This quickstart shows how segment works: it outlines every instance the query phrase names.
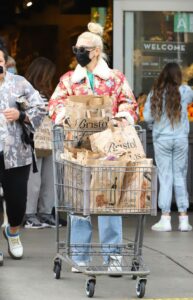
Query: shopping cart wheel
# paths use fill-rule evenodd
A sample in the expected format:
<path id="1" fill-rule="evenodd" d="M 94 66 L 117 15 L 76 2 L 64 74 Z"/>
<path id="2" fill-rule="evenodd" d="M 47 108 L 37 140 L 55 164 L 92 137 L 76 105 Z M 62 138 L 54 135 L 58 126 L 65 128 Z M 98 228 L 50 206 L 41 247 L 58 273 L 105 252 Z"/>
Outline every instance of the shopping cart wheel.
<path id="1" fill-rule="evenodd" d="M 56 260 L 55 258 L 54 265 L 54 269 L 53 267 L 54 275 L 55 280 L 56 279 L 60 279 L 61 268 L 62 266 L 61 260 L 57 258 Z"/>
<path id="2" fill-rule="evenodd" d="M 133 271 L 134 272 L 139 270 L 139 263 L 135 261 L 133 262 L 132 263 L 131 271 Z M 133 274 L 135 275 L 132 275 L 132 279 L 135 280 L 137 279 L 137 275 Z"/>
<path id="3" fill-rule="evenodd" d="M 86 282 L 86 295 L 89 297 L 93 297 L 95 291 L 95 287 L 96 281 L 95 279 L 88 279 Z"/>
<path id="4" fill-rule="evenodd" d="M 136 293 L 138 298 L 143 298 L 145 294 L 146 283 L 146 279 L 142 279 L 138 281 L 136 285 Z"/>
<path id="5" fill-rule="evenodd" d="M 0 266 L 3 266 L 3 254 L 4 253 L 0 252 Z"/>

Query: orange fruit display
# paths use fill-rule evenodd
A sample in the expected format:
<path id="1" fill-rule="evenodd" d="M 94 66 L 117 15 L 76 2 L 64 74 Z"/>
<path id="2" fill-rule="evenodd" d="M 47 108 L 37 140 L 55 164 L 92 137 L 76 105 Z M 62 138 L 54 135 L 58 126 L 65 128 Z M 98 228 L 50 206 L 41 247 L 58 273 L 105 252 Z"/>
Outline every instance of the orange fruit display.
<path id="1" fill-rule="evenodd" d="M 193 122 L 193 103 L 192 103 L 188 105 L 187 110 L 188 114 L 188 118 L 190 122 Z"/>
<path id="2" fill-rule="evenodd" d="M 139 117 L 140 121 L 144 121 L 143 110 L 144 112 L 144 105 L 141 105 L 139 108 Z"/>

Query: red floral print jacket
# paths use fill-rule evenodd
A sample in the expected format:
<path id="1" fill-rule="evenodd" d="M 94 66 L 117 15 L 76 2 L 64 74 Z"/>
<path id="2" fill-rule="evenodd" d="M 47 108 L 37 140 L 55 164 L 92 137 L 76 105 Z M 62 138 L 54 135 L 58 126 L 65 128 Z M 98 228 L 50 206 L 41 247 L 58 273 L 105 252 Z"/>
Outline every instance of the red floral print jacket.
<path id="1" fill-rule="evenodd" d="M 112 97 L 112 114 L 114 115 L 119 112 L 119 108 L 120 104 L 124 103 L 129 105 L 124 105 L 124 109 L 131 114 L 135 121 L 137 120 L 137 113 L 136 115 L 137 104 L 135 98 L 129 85 L 124 75 L 119 71 L 114 69 L 110 69 L 107 64 L 103 59 L 100 59 L 98 63 L 93 72 L 94 76 L 94 87 L 92 90 L 90 84 L 87 74 L 87 70 L 79 65 L 78 64 L 74 71 L 70 71 L 64 74 L 61 78 L 49 102 L 49 113 L 50 117 L 54 120 L 59 112 L 61 112 L 66 103 L 68 96 L 73 95 L 108 95 Z"/>

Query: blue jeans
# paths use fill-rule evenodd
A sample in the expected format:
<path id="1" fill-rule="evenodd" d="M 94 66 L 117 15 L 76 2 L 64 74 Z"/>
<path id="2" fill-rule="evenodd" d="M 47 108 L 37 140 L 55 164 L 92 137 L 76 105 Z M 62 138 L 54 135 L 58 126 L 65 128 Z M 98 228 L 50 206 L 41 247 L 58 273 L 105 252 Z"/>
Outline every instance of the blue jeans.
<path id="1" fill-rule="evenodd" d="M 98 219 L 99 235 L 99 239 L 101 244 L 122 244 L 122 217 L 118 216 L 99 216 Z M 90 244 L 92 237 L 92 226 L 90 216 L 86 217 L 71 215 L 71 244 Z M 90 249 L 89 245 L 86 247 L 73 247 L 73 251 L 74 255 L 72 257 L 76 263 L 81 262 L 90 262 L 89 248 Z M 103 247 L 103 253 L 108 254 L 103 256 L 104 262 L 108 264 L 110 255 L 112 253 L 120 253 L 119 247 L 113 247 L 113 246 L 109 248 L 107 247 Z M 78 252 L 82 255 L 75 255 L 79 253 Z"/>
<path id="2" fill-rule="evenodd" d="M 188 158 L 188 138 L 180 138 L 182 139 L 160 140 L 154 141 L 154 147 L 156 164 L 158 169 L 158 174 L 160 186 L 158 201 L 158 204 L 163 213 L 168 213 L 171 211 L 171 207 L 173 187 L 174 187 L 175 197 L 177 206 L 179 212 L 186 212 L 189 206 L 188 194 L 187 189 L 187 180 Z"/>

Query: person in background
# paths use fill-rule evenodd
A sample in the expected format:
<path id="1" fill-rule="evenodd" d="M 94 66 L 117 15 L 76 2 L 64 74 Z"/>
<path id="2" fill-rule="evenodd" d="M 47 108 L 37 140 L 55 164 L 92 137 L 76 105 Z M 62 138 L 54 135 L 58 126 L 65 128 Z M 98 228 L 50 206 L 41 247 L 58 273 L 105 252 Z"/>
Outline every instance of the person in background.
<path id="1" fill-rule="evenodd" d="M 103 51 L 103 43 L 102 39 L 103 29 L 99 24 L 93 23 L 88 23 L 88 31 L 83 33 L 78 37 L 76 45 L 72 47 L 78 63 L 74 71 L 70 71 L 62 76 L 49 102 L 49 113 L 52 119 L 57 123 L 61 122 L 65 117 L 65 106 L 69 95 L 108 95 L 112 97 L 112 112 L 114 116 L 118 113 L 121 118 L 121 113 L 130 120 L 134 122 L 137 118 L 136 113 L 137 103 L 125 77 L 120 71 L 109 68 L 105 60 L 106 56 Z M 122 243 L 122 218 L 119 216 L 98 216 L 99 236 L 101 244 L 118 244 Z M 75 216 L 71 216 L 71 243 L 74 244 L 90 243 L 91 241 L 92 227 L 90 217 Z M 104 258 L 104 263 L 112 267 L 118 264 L 117 271 L 120 267 L 120 261 L 112 254 L 117 252 L 119 250 L 111 248 L 112 249 L 106 249 L 107 254 Z M 73 249 L 73 260 L 80 266 L 85 266 L 89 261 L 89 256 L 86 249 L 83 250 L 86 252 L 81 255 L 76 254 L 77 249 Z M 77 271 L 77 268 L 72 268 L 73 273 Z"/>
<path id="2" fill-rule="evenodd" d="M 148 96 L 143 113 L 145 121 L 149 122 L 153 122 L 153 141 L 156 163 L 158 170 L 158 174 L 160 186 L 158 202 L 160 208 L 162 212 L 161 218 L 159 222 L 152 226 L 152 230 L 159 231 L 172 231 L 170 211 L 171 213 L 171 207 L 173 187 L 174 187 L 175 197 L 179 213 L 179 231 L 189 231 L 193 228 L 189 223 L 187 212 L 189 205 L 187 186 L 188 151 L 188 145 L 189 123 L 187 115 L 187 104 L 193 101 L 193 91 L 188 85 L 182 85 L 182 76 L 180 68 L 177 63 L 168 63 L 163 69 Z"/>
<path id="3" fill-rule="evenodd" d="M 10 56 L 8 56 L 8 60 L 6 64 L 6 67 L 7 71 L 13 74 L 18 74 L 16 66 L 16 62 L 14 58 Z"/>
<path id="4" fill-rule="evenodd" d="M 139 106 L 144 106 L 147 98 L 147 95 L 143 92 L 141 92 L 137 98 L 138 107 Z"/>
<path id="5" fill-rule="evenodd" d="M 55 219 L 51 213 L 54 206 L 54 193 L 53 170 L 52 155 L 44 156 L 37 158 L 37 163 L 38 173 L 33 173 L 31 168 L 29 177 L 26 213 L 24 221 L 24 227 L 27 228 L 35 228 L 33 229 L 48 227 L 55 227 Z M 38 57 L 31 63 L 26 72 L 25 77 L 40 94 L 47 108 L 49 98 L 53 91 L 52 83 L 56 68 L 53 62 L 48 59 L 44 57 Z"/>
<path id="6" fill-rule="evenodd" d="M 142 92 L 142 94 L 141 92 L 137 98 L 138 108 L 139 121 L 144 121 L 143 113 L 144 107 L 147 97 L 147 96 L 146 94 Z"/>
<path id="7" fill-rule="evenodd" d="M 18 74 L 17 71 L 15 59 L 10 56 L 8 56 L 8 59 L 6 63 L 6 70 L 11 73 L 14 74 Z M 2 200 L 3 212 L 3 222 L 1 226 L 4 227 L 8 224 L 8 222 L 6 210 L 6 204 L 4 200 Z M 0 39 L 0 44 L 1 42 L 3 46 L 3 41 L 1 40 Z"/>
<path id="8" fill-rule="evenodd" d="M 25 213 L 27 197 L 27 185 L 29 174 L 31 164 L 33 160 L 33 153 L 27 132 L 34 132 L 35 129 L 39 127 L 45 115 L 45 106 L 43 101 L 39 94 L 25 78 L 6 71 L 6 63 L 8 59 L 7 49 L 0 42 L 0 89 L 1 93 L 0 102 L 0 118 L 1 122 L 0 131 L 0 179 L 3 189 L 4 197 L 6 204 L 8 219 L 9 224 L 3 229 L 3 233 L 8 245 L 8 251 L 11 257 L 15 259 L 21 259 L 23 255 L 23 247 L 20 238 L 20 228 Z"/>

